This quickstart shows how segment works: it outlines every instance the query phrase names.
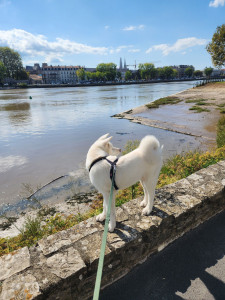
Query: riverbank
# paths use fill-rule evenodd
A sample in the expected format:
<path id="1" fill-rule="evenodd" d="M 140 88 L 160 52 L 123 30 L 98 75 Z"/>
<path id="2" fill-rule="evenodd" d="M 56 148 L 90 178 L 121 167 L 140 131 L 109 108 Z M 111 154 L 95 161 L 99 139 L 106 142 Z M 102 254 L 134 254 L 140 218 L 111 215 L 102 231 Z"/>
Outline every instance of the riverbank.
<path id="1" fill-rule="evenodd" d="M 168 98 L 174 98 L 178 99 L 172 104 L 168 103 L 161 105 L 156 109 L 154 103 L 149 103 L 112 116 L 121 119 L 126 119 L 132 122 L 141 124 L 152 127 L 202 138 L 202 142 L 207 144 L 210 146 L 214 146 L 216 141 L 216 125 L 222 113 L 225 113 L 225 82 L 220 82 L 216 83 L 210 83 L 204 86 L 192 88 L 172 95 Z"/>
<path id="2" fill-rule="evenodd" d="M 194 81 L 199 80 L 204 80 L 207 78 L 194 79 L 196 78 L 192 78 L 190 79 L 184 79 L 160 80 L 146 80 L 123 82 L 111 82 L 91 83 L 87 83 L 67 84 L 28 84 L 26 87 L 25 85 L 14 87 L 8 87 L 10 86 L 0 88 L 0 90 L 15 89 L 34 88 L 55 88 L 74 87 L 81 87 L 100 86 L 115 86 L 141 84 L 161 83 L 178 82 Z"/>

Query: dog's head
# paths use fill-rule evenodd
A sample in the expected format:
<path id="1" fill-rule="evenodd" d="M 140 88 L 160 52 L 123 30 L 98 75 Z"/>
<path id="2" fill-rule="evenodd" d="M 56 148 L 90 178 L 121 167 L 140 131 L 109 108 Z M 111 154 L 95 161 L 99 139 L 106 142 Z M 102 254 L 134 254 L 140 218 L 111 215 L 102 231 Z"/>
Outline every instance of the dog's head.
<path id="1" fill-rule="evenodd" d="M 114 147 L 110 141 L 112 138 L 113 137 L 108 137 L 109 134 L 104 134 L 106 135 L 101 136 L 97 141 L 99 147 L 103 150 L 109 155 L 118 156 L 120 153 L 121 155 L 121 149 L 119 148 Z"/>

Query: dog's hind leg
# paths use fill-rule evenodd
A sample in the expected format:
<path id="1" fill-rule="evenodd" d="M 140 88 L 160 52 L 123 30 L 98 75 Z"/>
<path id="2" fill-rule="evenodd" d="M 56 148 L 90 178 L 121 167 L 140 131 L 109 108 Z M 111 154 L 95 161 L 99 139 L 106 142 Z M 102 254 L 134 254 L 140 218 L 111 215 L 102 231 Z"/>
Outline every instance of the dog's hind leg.
<path id="1" fill-rule="evenodd" d="M 145 184 L 147 191 L 147 195 L 148 195 L 147 199 L 148 199 L 146 207 L 143 209 L 142 214 L 145 215 L 149 215 L 151 212 L 153 207 L 155 192 L 156 184 L 157 186 L 158 176 L 156 179 L 154 175 L 154 179 L 152 178 L 153 176 L 150 176 L 149 180 Z"/>
<path id="2" fill-rule="evenodd" d="M 144 181 L 140 181 L 141 184 L 143 188 L 144 192 L 144 197 L 143 201 L 141 201 L 140 205 L 141 207 L 145 207 L 147 205 L 148 201 L 148 190 L 146 189 L 145 182 Z"/>

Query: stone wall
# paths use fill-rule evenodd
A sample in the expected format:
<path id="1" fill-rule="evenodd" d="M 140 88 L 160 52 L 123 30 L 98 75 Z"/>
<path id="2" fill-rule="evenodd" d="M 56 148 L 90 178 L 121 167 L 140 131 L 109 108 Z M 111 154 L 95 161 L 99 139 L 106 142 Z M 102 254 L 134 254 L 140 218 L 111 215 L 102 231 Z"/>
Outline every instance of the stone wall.
<path id="1" fill-rule="evenodd" d="M 161 250 L 170 243 L 187 232 L 221 211 L 225 209 L 225 160 L 199 171 L 186 178 L 157 190 L 155 200 L 154 209 L 150 216 L 141 216 L 140 199 L 133 200 L 117 209 L 117 227 L 113 233 L 108 234 L 102 282 L 103 287 L 122 277 L 136 265 L 142 262 L 151 255 Z M 103 231 L 103 225 L 96 222 L 94 217 L 67 230 L 59 232 L 39 241 L 36 246 L 29 248 L 25 247 L 11 254 L 6 255 L 0 258 L 0 299 L 65 299 L 86 299 L 92 297 Z"/>

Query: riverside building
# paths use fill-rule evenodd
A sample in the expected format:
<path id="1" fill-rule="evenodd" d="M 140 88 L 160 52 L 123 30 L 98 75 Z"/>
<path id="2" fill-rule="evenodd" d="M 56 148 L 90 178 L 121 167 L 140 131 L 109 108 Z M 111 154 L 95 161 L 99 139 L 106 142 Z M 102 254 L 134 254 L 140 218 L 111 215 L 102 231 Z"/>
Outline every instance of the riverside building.
<path id="1" fill-rule="evenodd" d="M 50 65 L 49 67 L 46 63 L 43 63 L 40 71 L 42 75 L 42 79 L 43 83 L 50 84 L 73 84 L 77 83 L 77 78 L 76 71 L 82 67 L 78 66 L 54 66 Z"/>

